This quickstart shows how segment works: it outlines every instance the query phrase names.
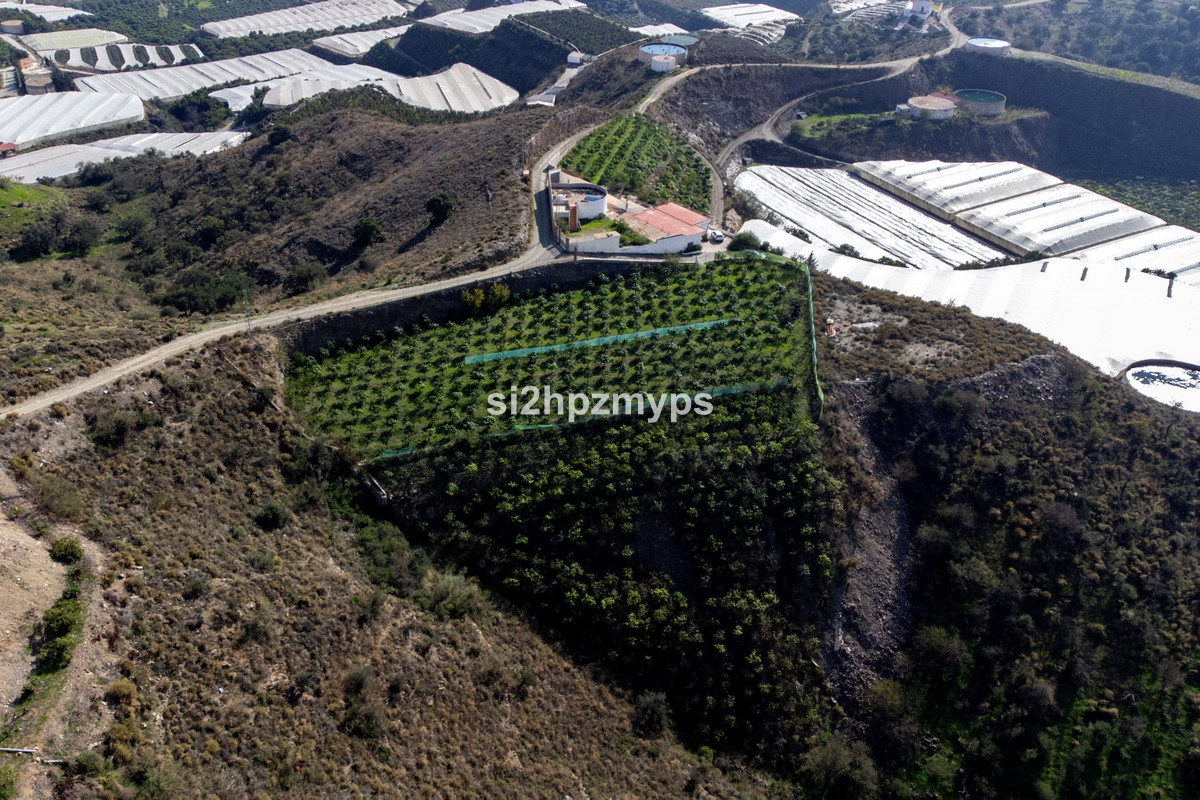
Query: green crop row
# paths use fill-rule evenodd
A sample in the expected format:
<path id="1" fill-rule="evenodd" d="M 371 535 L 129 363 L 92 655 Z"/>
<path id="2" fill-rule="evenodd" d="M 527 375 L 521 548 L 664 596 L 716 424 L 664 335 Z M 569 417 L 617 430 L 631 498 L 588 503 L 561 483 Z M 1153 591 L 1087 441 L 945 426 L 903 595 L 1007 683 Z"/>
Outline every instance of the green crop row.
<path id="1" fill-rule="evenodd" d="M 513 387 L 544 386 L 557 393 L 695 393 L 734 385 L 807 381 L 808 353 L 807 305 L 794 299 L 804 291 L 802 273 L 793 263 L 744 257 L 676 271 L 647 272 L 597 283 L 585 290 L 520 299 L 486 316 L 396 333 L 385 341 L 322 353 L 319 357 L 297 359 L 289 373 L 288 389 L 293 405 L 314 425 L 361 456 L 374 456 L 383 451 L 437 445 L 472 436 L 504 434 L 528 422 L 557 424 L 570 418 L 552 402 L 550 417 L 513 416 L 509 400 Z M 576 343 L 599 337 L 725 319 L 727 323 L 498 360 L 468 363 L 467 357 L 502 351 Z M 489 414 L 489 395 L 502 394 L 505 414 Z"/>
<path id="2" fill-rule="evenodd" d="M 647 202 L 675 202 L 703 213 L 708 211 L 712 184 L 708 167 L 684 139 L 667 128 L 639 116 L 618 118 L 582 139 L 561 162 L 563 169 L 614 191 L 628 191 Z"/>

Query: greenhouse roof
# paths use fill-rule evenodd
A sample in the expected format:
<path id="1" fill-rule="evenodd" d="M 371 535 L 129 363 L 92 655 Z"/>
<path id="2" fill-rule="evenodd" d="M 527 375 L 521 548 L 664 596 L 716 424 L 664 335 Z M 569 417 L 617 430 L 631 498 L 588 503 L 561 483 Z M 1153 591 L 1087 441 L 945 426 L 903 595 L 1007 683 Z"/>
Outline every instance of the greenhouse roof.
<path id="1" fill-rule="evenodd" d="M 326 84 L 324 91 L 353 88 L 357 86 L 398 80 L 398 75 L 376 68 L 360 64 L 336 65 L 316 59 L 322 66 L 294 74 L 259 82 L 212 91 L 211 95 L 225 103 L 235 112 L 241 111 L 252 103 L 254 92 L 261 87 L 267 88 L 269 92 L 284 85 L 302 82 L 321 82 Z M 296 96 L 295 102 L 322 92 L 294 89 L 286 90 Z M 276 93 L 275 100 L 285 99 L 286 93 Z"/>
<path id="2" fill-rule="evenodd" d="M 728 27 L 743 28 L 773 22 L 786 22 L 801 19 L 799 15 L 760 3 L 736 3 L 732 4 L 702 8 L 702 13 Z"/>
<path id="3" fill-rule="evenodd" d="M 128 41 L 127 37 L 119 33 L 93 28 L 80 29 L 21 35 L 20 40 L 29 48 L 40 53 L 62 49 L 89 47 L 98 47 L 112 43 L 119 43 Z"/>
<path id="4" fill-rule="evenodd" d="M 12 2 L 11 0 L 4 0 L 0 5 L 0 9 L 7 9 L 20 10 L 50 22 L 59 22 L 77 16 L 91 16 L 91 13 L 75 8 L 51 5 Z"/>
<path id="5" fill-rule="evenodd" d="M 480 34 L 488 32 L 497 27 L 503 20 L 513 16 L 542 12 L 578 9 L 586 9 L 586 5 L 578 0 L 526 0 L 521 2 L 473 11 L 457 9 L 420 20 L 420 24 L 448 29 L 470 34 Z"/>
<path id="6" fill-rule="evenodd" d="M 968 210 L 958 215 L 956 224 L 1018 253 L 1040 252 L 1049 255 L 1061 255 L 1164 225 L 1162 220 L 1111 199 L 1074 185 L 1060 184 L 1055 186 Z"/>
<path id="7" fill-rule="evenodd" d="M 456 63 L 442 72 L 424 77 L 399 79 L 382 87 L 391 92 L 393 84 L 401 101 L 410 105 L 432 109 L 475 113 L 505 106 L 517 100 L 520 95 L 515 89 L 472 66 L 462 63 Z"/>
<path id="8" fill-rule="evenodd" d="M 391 0 L 324 0 L 318 2 L 257 14 L 208 23 L 201 26 L 204 32 L 219 38 L 243 37 L 257 32 L 266 35 L 290 32 L 314 30 L 334 30 L 340 27 L 352 27 L 372 23 L 384 18 L 402 16 L 407 13 L 405 7 Z"/>
<path id="9" fill-rule="evenodd" d="M 869 161 L 854 163 L 854 169 L 865 179 L 909 201 L 946 219 L 968 209 L 1060 184 L 1062 180 L 1041 171 L 1016 162 L 975 162 L 953 163 L 933 160 L 922 162 L 898 161 Z"/>
<path id="10" fill-rule="evenodd" d="M 175 100 L 197 90 L 237 81 L 262 81 L 331 66 L 329 62 L 298 49 L 284 50 L 217 61 L 107 75 L 88 76 L 76 80 L 77 87 L 86 92 L 116 92 L 136 95 L 144 99 Z"/>
<path id="11" fill-rule="evenodd" d="M 944 270 L 974 260 L 987 261 L 1004 256 L 1001 251 L 841 170 L 756 166 L 742 172 L 736 179 L 736 187 L 753 195 L 768 209 L 829 247 L 850 245 L 865 258 L 894 258 L 921 269 Z"/>
<path id="12" fill-rule="evenodd" d="M 58 178 L 76 174 L 81 163 L 95 163 L 137 155 L 153 150 L 169 156 L 184 154 L 203 155 L 238 145 L 250 135 L 246 132 L 223 132 L 205 133 L 138 134 L 103 140 L 83 145 L 62 145 L 46 148 L 0 160 L 0 177 L 24 183 L 33 183 L 42 178 Z"/>
<path id="13" fill-rule="evenodd" d="M 1133 362 L 1154 358 L 1200 364 L 1200 289 L 1176 285 L 1169 298 L 1167 280 L 1146 273 L 1096 269 L 1073 258 L 1057 258 L 984 270 L 952 271 L 927 271 L 902 269 L 842 256 L 808 244 L 760 220 L 749 220 L 743 228 L 795 258 L 815 257 L 821 270 L 874 287 L 933 302 L 963 306 L 980 316 L 999 318 L 1022 325 L 1056 342 L 1113 376 Z"/>
<path id="14" fill-rule="evenodd" d="M 667 23 L 663 24 L 655 24 L 632 28 L 631 30 L 644 36 L 653 37 L 682 34 L 687 34 L 686 30 L 674 24 Z"/>
<path id="15" fill-rule="evenodd" d="M 1146 270 L 1177 274 L 1180 281 L 1200 286 L 1200 233 L 1177 226 L 1164 226 L 1076 252 L 1073 257 L 1085 260 L 1089 263 L 1112 268 L 1124 268 L 1139 272 Z"/>
<path id="16" fill-rule="evenodd" d="M 377 43 L 402 35 L 409 25 L 404 25 L 376 30 L 332 35 L 314 39 L 313 44 L 322 49 L 347 58 L 358 58 L 364 55 Z"/>
<path id="17" fill-rule="evenodd" d="M 27 95 L 0 101 L 0 142 L 15 143 L 20 150 L 46 142 L 85 132 L 120 126 L 144 119 L 144 109 L 141 100 L 133 95 L 123 94 L 80 92 L 65 92 L 40 95 Z"/>

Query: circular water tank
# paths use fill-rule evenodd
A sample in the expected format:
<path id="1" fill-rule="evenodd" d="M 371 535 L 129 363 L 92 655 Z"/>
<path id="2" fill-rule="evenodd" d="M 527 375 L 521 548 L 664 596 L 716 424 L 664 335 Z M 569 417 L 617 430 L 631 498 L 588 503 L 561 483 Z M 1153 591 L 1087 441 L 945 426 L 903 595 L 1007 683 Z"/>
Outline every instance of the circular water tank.
<path id="1" fill-rule="evenodd" d="M 966 45 L 967 51 L 981 53 L 994 56 L 999 56 L 1006 55 L 1012 47 L 1008 41 L 992 38 L 978 37 L 969 39 Z"/>
<path id="2" fill-rule="evenodd" d="M 8 20 L 0 22 L 0 33 L 14 35 L 21 35 L 24 33 L 23 26 L 23 22 L 20 20 Z"/>
<path id="3" fill-rule="evenodd" d="M 673 57 L 665 55 L 656 55 L 651 58 L 650 64 L 652 71 L 659 72 L 667 72 L 673 70 L 677 65 Z"/>
<path id="4" fill-rule="evenodd" d="M 641 46 L 639 53 L 639 60 L 643 63 L 651 63 L 653 58 L 657 56 L 666 56 L 671 58 L 674 63 L 678 63 L 684 60 L 686 53 L 686 48 L 678 45 L 661 42 Z"/>
<path id="5" fill-rule="evenodd" d="M 1006 103 L 1005 95 L 991 90 L 971 89 L 962 89 L 954 92 L 954 96 L 961 101 L 961 104 L 973 113 L 979 116 L 996 116 L 1004 112 Z"/>
<path id="6" fill-rule="evenodd" d="M 947 119 L 953 116 L 955 109 L 955 104 L 951 101 L 940 97 L 924 96 L 917 96 L 909 99 L 907 104 L 913 116 L 924 119 L 939 120 Z"/>

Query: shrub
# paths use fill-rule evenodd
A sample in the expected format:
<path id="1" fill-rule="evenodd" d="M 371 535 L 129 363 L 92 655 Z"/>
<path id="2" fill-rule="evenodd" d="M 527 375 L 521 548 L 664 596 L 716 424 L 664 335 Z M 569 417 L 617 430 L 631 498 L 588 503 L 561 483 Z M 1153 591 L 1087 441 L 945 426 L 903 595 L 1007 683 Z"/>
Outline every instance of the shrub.
<path id="1" fill-rule="evenodd" d="M 122 716 L 131 712 L 138 699 L 138 693 L 136 685 L 130 680 L 122 678 L 113 681 L 105 687 L 104 696 L 105 701 L 117 707 Z"/>
<path id="2" fill-rule="evenodd" d="M 132 413 L 121 409 L 108 409 L 98 414 L 91 423 L 90 428 L 91 437 L 94 443 L 102 448 L 109 449 L 117 448 L 124 443 L 130 431 L 134 426 L 135 418 Z"/>
<path id="3" fill-rule="evenodd" d="M 84 553 L 82 545 L 79 539 L 73 536 L 65 536 L 55 539 L 50 548 L 50 555 L 56 561 L 66 564 L 76 564 L 83 558 Z"/>
<path id="4" fill-rule="evenodd" d="M 104 769 L 104 759 L 100 754 L 94 751 L 85 751 L 76 757 L 71 769 L 72 774 L 80 776 L 92 776 L 97 775 Z"/>
<path id="5" fill-rule="evenodd" d="M 0 800 L 9 800 L 16 796 L 16 786 L 18 775 L 16 768 L 11 765 L 0 765 Z"/>
<path id="6" fill-rule="evenodd" d="M 423 605 L 443 620 L 462 617 L 478 613 L 484 607 L 485 599 L 477 584 L 469 578 L 453 573 L 443 573 L 434 571 L 422 599 Z"/>
<path id="7" fill-rule="evenodd" d="M 453 201 L 444 193 L 438 193 L 427 200 L 425 207 L 430 216 L 429 228 L 436 228 L 446 221 L 454 209 Z"/>
<path id="8" fill-rule="evenodd" d="M 735 235 L 730 239 L 728 250 L 733 251 L 758 250 L 762 249 L 762 242 L 756 235 L 750 232 L 743 232 Z"/>
<path id="9" fill-rule="evenodd" d="M 638 696 L 635 703 L 634 727 L 639 734 L 647 737 L 660 735 L 666 730 L 669 720 L 669 710 L 665 693 L 659 692 L 644 691 Z"/>
<path id="10" fill-rule="evenodd" d="M 294 296 L 306 293 L 318 287 L 326 278 L 326 271 L 315 263 L 305 263 L 297 266 L 290 271 L 283 281 L 284 292 L 289 296 Z"/>
<path id="11" fill-rule="evenodd" d="M 374 685 L 374 672 L 369 666 L 360 666 L 351 670 L 347 675 L 344 681 L 343 687 L 348 700 L 357 698 L 371 691 Z"/>
<path id="12" fill-rule="evenodd" d="M 277 501 L 269 501 L 253 517 L 254 522 L 265 531 L 272 531 L 283 527 L 290 519 L 290 513 L 284 505 Z"/>
<path id="13" fill-rule="evenodd" d="M 56 639 L 68 635 L 77 624 L 81 623 L 83 608 L 82 604 L 76 600 L 60 600 L 44 613 L 42 620 L 43 633 L 46 639 Z"/>
<path id="14" fill-rule="evenodd" d="M 69 665 L 76 642 L 72 636 L 63 636 L 51 640 L 42 647 L 38 654 L 38 667 L 41 672 L 52 672 L 60 670 Z"/>
<path id="15" fill-rule="evenodd" d="M 373 218 L 360 218 L 356 223 L 353 230 L 355 243 L 360 247 L 367 247 L 376 241 L 380 228 L 378 221 Z"/>
<path id="16" fill-rule="evenodd" d="M 77 520 L 81 517 L 83 509 L 82 498 L 74 484 L 59 475 L 42 475 L 34 483 L 34 493 L 36 502 L 46 513 L 62 519 Z"/>

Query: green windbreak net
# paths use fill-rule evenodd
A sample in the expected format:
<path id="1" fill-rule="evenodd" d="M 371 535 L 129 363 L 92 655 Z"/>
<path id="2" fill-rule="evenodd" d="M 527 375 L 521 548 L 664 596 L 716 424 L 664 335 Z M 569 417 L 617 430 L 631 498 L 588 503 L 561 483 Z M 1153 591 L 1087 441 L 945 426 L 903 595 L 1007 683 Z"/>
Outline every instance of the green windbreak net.
<path id="1" fill-rule="evenodd" d="M 552 352 L 560 352 L 575 348 L 594 347 L 618 342 L 645 339 L 687 331 L 709 328 L 729 323 L 730 318 L 706 321 L 605 336 L 573 342 L 510 350 L 466 356 L 463 364 L 470 364 L 516 358 Z"/>

